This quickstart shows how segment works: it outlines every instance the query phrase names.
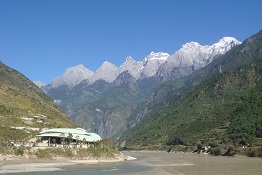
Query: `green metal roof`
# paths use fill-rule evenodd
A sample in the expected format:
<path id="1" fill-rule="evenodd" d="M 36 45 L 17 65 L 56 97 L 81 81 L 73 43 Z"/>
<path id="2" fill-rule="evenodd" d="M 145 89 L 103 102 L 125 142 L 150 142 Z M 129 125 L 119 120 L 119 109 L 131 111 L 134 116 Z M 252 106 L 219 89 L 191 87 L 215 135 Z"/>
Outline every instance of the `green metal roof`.
<path id="1" fill-rule="evenodd" d="M 41 137 L 59 137 L 63 138 L 64 137 L 68 137 L 69 135 L 69 133 L 71 133 L 73 137 L 73 139 L 78 140 L 85 140 L 89 142 L 96 142 L 103 139 L 97 134 L 93 133 L 87 133 L 87 131 L 81 128 L 52 128 L 54 129 L 50 129 L 42 131 L 41 131 L 39 135 L 36 136 Z"/>
<path id="2" fill-rule="evenodd" d="M 88 134 L 87 131 L 81 128 L 55 128 L 51 129 L 48 129 L 40 132 L 41 134 L 44 133 L 64 133 L 79 134 Z"/>

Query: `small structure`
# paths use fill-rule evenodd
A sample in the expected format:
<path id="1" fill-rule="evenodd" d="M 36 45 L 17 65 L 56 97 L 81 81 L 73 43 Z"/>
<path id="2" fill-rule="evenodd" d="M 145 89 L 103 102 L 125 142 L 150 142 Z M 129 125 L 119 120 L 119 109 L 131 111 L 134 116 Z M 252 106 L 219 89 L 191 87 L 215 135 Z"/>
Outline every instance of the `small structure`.
<path id="1" fill-rule="evenodd" d="M 33 117 L 36 122 L 41 123 L 45 123 L 47 119 L 47 117 L 43 115 L 39 114 Z"/>
<path id="2" fill-rule="evenodd" d="M 40 137 L 42 144 L 43 142 L 49 145 L 53 145 L 55 146 L 67 143 L 68 145 L 72 144 L 85 143 L 89 144 L 90 143 L 95 143 L 103 139 L 97 134 L 93 133 L 88 133 L 85 129 L 79 128 L 52 128 L 54 129 L 49 129 L 41 131 L 37 136 Z"/>
<path id="3" fill-rule="evenodd" d="M 211 147 L 212 146 L 205 146 L 200 148 L 202 149 L 200 150 L 204 151 L 208 151 Z"/>

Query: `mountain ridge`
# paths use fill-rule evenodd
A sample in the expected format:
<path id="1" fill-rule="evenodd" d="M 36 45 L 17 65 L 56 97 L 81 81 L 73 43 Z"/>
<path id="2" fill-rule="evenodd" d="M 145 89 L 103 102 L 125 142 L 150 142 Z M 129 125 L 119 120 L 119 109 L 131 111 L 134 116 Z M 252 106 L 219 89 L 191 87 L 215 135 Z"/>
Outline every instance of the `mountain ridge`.
<path id="1" fill-rule="evenodd" d="M 177 81 L 168 81 L 163 83 L 152 96 L 151 99 L 147 103 L 145 110 L 147 111 L 154 106 L 160 105 L 161 103 L 165 103 L 166 99 L 171 98 L 177 99 L 181 93 L 181 91 L 185 91 L 193 86 L 200 84 L 204 80 L 215 74 L 224 72 L 235 68 L 242 65 L 246 64 L 250 61 L 256 57 L 262 57 L 262 52 L 260 48 L 262 48 L 261 39 L 262 41 L 262 30 L 254 35 L 248 38 L 241 44 L 236 46 L 223 55 L 220 56 L 211 63 L 201 69 L 197 70 L 193 73 L 189 75 L 176 80 Z M 144 112 L 139 115 L 139 120 L 145 116 L 146 112 Z"/>
<path id="2" fill-rule="evenodd" d="M 65 73 L 61 76 L 54 79 L 50 84 L 51 88 L 56 88 L 61 85 L 66 85 L 70 88 L 80 83 L 81 81 L 86 80 L 91 84 L 100 79 L 104 80 L 110 83 L 116 79 L 118 75 L 127 70 L 137 80 L 147 78 L 154 76 L 159 76 L 163 81 L 170 80 L 173 75 L 172 72 L 175 69 L 184 68 L 185 70 L 177 74 L 180 75 L 175 77 L 179 78 L 189 74 L 193 71 L 203 67 L 214 60 L 216 55 L 223 54 L 229 50 L 236 45 L 242 43 L 232 37 L 223 37 L 222 39 L 210 46 L 206 45 L 202 46 L 196 42 L 190 42 L 183 44 L 179 50 L 170 55 L 168 53 L 160 52 L 155 53 L 153 51 L 141 61 L 135 61 L 132 57 L 128 56 L 122 65 L 118 67 L 111 63 L 106 61 L 100 66 L 96 72 L 93 72 L 86 68 L 82 64 L 80 65 L 68 68 Z M 84 76 L 80 76 L 75 73 L 81 73 L 83 70 L 88 73 Z M 45 89 L 40 82 L 36 83 L 43 89 Z M 204 57 L 205 60 L 198 59 Z M 189 69 L 184 67 L 192 67 Z M 196 54 L 203 54 L 199 56 Z M 206 53 L 208 55 L 203 55 Z"/>

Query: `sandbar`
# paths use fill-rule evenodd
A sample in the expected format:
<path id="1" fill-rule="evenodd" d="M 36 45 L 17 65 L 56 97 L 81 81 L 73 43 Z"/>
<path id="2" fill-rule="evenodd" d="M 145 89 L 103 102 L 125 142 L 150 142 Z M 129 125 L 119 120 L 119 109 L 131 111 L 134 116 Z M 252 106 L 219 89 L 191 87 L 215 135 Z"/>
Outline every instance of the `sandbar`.
<path id="1" fill-rule="evenodd" d="M 62 171 L 67 167 L 79 164 L 90 164 L 107 163 L 118 162 L 128 160 L 135 160 L 136 158 L 129 156 L 125 156 L 122 154 L 113 159 L 99 159 L 75 160 L 63 158 L 50 159 L 26 159 L 14 157 L 10 158 L 3 158 L 2 154 L 1 156 L 0 154 L 0 174 L 20 173 L 29 172 L 43 172 L 58 171 Z"/>

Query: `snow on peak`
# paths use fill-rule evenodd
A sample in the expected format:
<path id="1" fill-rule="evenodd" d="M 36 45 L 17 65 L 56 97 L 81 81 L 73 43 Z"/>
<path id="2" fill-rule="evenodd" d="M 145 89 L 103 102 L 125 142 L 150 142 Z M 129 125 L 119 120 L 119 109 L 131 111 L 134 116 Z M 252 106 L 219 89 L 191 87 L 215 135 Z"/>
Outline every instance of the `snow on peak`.
<path id="1" fill-rule="evenodd" d="M 107 61 L 105 61 L 100 67 L 97 71 L 99 71 L 99 69 L 107 69 L 109 67 L 115 68 L 117 67 L 113 64 Z"/>
<path id="2" fill-rule="evenodd" d="M 223 37 L 223 38 L 219 40 L 220 41 L 216 43 L 211 46 L 210 47 L 210 52 L 212 52 L 212 51 L 218 54 L 223 54 L 229 50 L 233 47 L 242 43 L 240 42 L 233 37 Z"/>
<path id="3" fill-rule="evenodd" d="M 155 60 L 162 61 L 166 61 L 167 59 L 170 55 L 167 53 L 162 52 L 158 52 L 156 53 L 152 51 L 148 56 L 144 58 L 144 62 L 152 61 Z"/>
<path id="4" fill-rule="evenodd" d="M 128 56 L 126 59 L 126 61 L 118 68 L 117 75 L 119 75 L 123 72 L 126 71 L 135 78 L 137 79 L 140 75 L 141 71 L 143 68 L 143 63 L 141 62 L 136 62 L 132 57 Z"/>
<path id="5" fill-rule="evenodd" d="M 182 45 L 181 49 L 185 50 L 189 50 L 196 49 L 202 46 L 198 43 L 196 42 L 189 42 L 187 43 L 183 45 Z"/>
<path id="6" fill-rule="evenodd" d="M 237 40 L 235 39 L 237 38 L 231 37 L 222 37 L 224 38 L 220 39 L 218 43 L 232 43 L 233 42 L 237 44 L 241 44 L 241 42 Z"/>
<path id="7" fill-rule="evenodd" d="M 145 78 L 154 76 L 157 72 L 158 68 L 159 70 L 160 65 L 166 62 L 170 55 L 168 53 L 160 52 L 154 53 L 156 52 L 151 52 L 148 56 L 144 58 L 143 62 L 144 68 L 141 74 L 141 78 Z"/>
<path id="8" fill-rule="evenodd" d="M 130 56 L 128 56 L 125 60 L 125 61 L 134 62 L 136 61 Z"/>
<path id="9" fill-rule="evenodd" d="M 212 46 L 206 45 L 203 46 L 196 42 L 189 42 L 182 45 L 180 49 L 170 56 L 168 53 L 160 52 L 152 52 L 141 61 L 136 61 L 130 56 L 126 57 L 125 61 L 119 68 L 113 64 L 107 61 L 105 61 L 95 73 L 87 69 L 81 64 L 74 67 L 68 68 L 63 75 L 54 79 L 51 84 L 51 87 L 57 87 L 61 85 L 67 85 L 71 88 L 85 79 L 91 84 L 100 79 L 110 83 L 114 81 L 119 75 L 125 71 L 132 75 L 136 79 L 141 79 L 151 77 L 156 75 L 160 75 L 164 77 L 168 77 L 174 76 L 174 70 L 179 70 L 178 75 L 185 75 L 193 71 L 203 67 L 211 62 L 215 59 L 218 54 L 223 54 L 229 50 L 236 45 L 240 44 L 242 43 L 232 37 L 224 37 L 218 41 L 220 42 L 214 43 Z M 44 85 L 39 84 L 40 87 Z"/>
<path id="10" fill-rule="evenodd" d="M 101 79 L 106 81 L 107 82 L 113 82 L 116 78 L 117 68 L 118 67 L 113 64 L 107 61 L 105 61 L 95 73 L 89 80 L 89 83 L 93 83 L 98 80 Z"/>
<path id="11" fill-rule="evenodd" d="M 105 61 L 99 68 L 95 73 L 95 74 L 99 74 L 101 72 L 110 73 L 108 72 L 113 71 L 117 69 L 117 68 L 118 67 L 113 64 L 107 61 Z"/>
<path id="12" fill-rule="evenodd" d="M 90 78 L 94 73 L 88 69 L 83 66 L 85 65 L 81 64 L 76 66 L 68 68 L 63 75 L 55 78 L 51 83 L 51 87 L 59 87 L 61 85 L 66 85 L 70 87 L 71 88 L 76 85 L 80 83 L 82 80 Z"/>
<path id="13" fill-rule="evenodd" d="M 171 79 L 175 77 L 180 77 L 188 75 L 194 71 L 201 68 L 205 66 L 211 62 L 215 59 L 217 55 L 224 54 L 236 45 L 240 44 L 242 42 L 237 41 L 235 38 L 231 37 L 224 37 L 216 43 L 210 46 L 209 45 L 205 45 L 203 46 L 196 42 L 191 42 L 184 44 L 181 48 L 168 58 L 168 59 L 165 63 L 161 65 L 157 74 L 164 78 L 165 79 Z"/>
<path id="14" fill-rule="evenodd" d="M 200 55 L 198 56 L 203 57 L 203 55 L 209 55 L 214 56 L 219 54 L 223 54 L 227 51 L 229 50 L 236 45 L 240 44 L 242 43 L 232 37 L 223 37 L 223 38 L 219 40 L 219 42 L 212 44 L 214 45 L 208 46 L 210 45 L 205 45 L 203 46 L 196 42 L 189 42 L 183 45 L 182 45 L 181 49 L 176 52 L 175 53 L 175 54 L 179 54 L 180 56 L 184 55 L 184 57 L 195 57 L 195 54 Z"/>

